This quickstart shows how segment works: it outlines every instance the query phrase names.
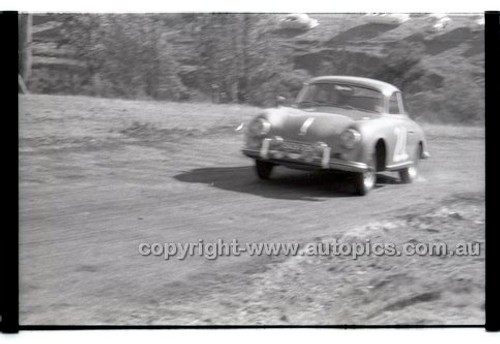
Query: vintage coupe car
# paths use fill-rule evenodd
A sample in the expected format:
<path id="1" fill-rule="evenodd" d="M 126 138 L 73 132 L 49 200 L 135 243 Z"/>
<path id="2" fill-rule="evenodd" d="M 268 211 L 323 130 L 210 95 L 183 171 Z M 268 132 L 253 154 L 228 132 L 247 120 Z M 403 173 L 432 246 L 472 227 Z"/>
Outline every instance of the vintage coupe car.
<path id="1" fill-rule="evenodd" d="M 344 76 L 324 76 L 315 78 L 306 83 L 291 107 L 278 106 L 274 109 L 267 109 L 250 121 L 246 130 L 246 142 L 242 151 L 246 156 L 255 159 L 257 176 L 262 179 L 269 179 L 274 166 L 281 165 L 292 168 L 309 170 L 322 169 L 353 172 L 356 195 L 366 195 L 376 184 L 376 173 L 383 171 L 398 171 L 403 183 L 410 183 L 417 177 L 419 160 L 429 157 L 425 136 L 419 125 L 408 116 L 400 90 L 391 84 L 367 78 Z"/>

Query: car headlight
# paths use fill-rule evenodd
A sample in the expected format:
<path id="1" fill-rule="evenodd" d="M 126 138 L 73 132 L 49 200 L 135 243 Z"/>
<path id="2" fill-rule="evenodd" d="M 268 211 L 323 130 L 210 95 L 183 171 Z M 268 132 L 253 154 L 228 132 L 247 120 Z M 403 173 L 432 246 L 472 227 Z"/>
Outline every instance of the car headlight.
<path id="1" fill-rule="evenodd" d="M 351 128 L 346 130 L 340 135 L 341 143 L 341 144 L 344 148 L 351 149 L 355 147 L 357 143 L 361 142 L 361 134 L 356 130 Z"/>
<path id="2" fill-rule="evenodd" d="M 264 118 L 258 118 L 250 123 L 249 128 L 249 132 L 251 135 L 258 136 L 263 136 L 269 133 L 271 126 L 270 122 Z"/>

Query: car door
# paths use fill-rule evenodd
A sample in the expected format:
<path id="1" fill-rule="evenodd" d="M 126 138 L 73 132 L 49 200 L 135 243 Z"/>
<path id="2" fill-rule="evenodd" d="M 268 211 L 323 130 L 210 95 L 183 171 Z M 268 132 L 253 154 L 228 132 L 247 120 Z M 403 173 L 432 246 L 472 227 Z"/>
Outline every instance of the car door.
<path id="1" fill-rule="evenodd" d="M 413 159 L 413 154 L 416 150 L 416 146 L 418 142 L 417 134 L 414 122 L 409 117 L 406 111 L 401 93 L 397 91 L 393 93 L 389 99 L 389 107 L 388 111 L 393 127 L 390 134 L 392 137 L 392 144 L 389 150 L 389 165 L 393 166 L 402 165 Z"/>

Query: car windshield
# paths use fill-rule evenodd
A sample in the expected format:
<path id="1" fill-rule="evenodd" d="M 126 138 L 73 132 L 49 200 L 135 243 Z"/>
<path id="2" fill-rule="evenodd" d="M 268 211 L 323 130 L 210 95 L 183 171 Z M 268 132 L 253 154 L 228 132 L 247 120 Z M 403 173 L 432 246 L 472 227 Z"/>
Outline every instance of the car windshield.
<path id="1" fill-rule="evenodd" d="M 381 113 L 383 110 L 383 96 L 381 92 L 366 87 L 349 85 L 330 82 L 316 83 L 305 85 L 297 97 L 296 103 L 299 108 L 322 106 L 327 106 L 336 107 Z"/>

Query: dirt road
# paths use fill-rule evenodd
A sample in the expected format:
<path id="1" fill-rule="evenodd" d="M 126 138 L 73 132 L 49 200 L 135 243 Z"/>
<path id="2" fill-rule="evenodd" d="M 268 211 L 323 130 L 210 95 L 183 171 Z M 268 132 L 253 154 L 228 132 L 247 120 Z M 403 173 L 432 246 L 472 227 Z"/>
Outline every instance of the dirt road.
<path id="1" fill-rule="evenodd" d="M 160 324 L 167 325 L 262 324 L 484 324 L 484 253 L 476 257 L 363 257 L 358 259 L 322 257 L 219 257 L 216 261 L 194 256 L 181 260 L 139 255 L 137 246 L 144 242 L 209 242 L 217 240 L 247 242 L 310 242 L 328 240 L 332 238 L 408 242 L 484 242 L 484 129 L 426 125 L 432 159 L 422 163 L 422 177 L 413 185 L 398 184 L 395 173 L 380 176 L 375 190 L 366 197 L 352 197 L 345 177 L 309 173 L 278 168 L 271 181 L 256 180 L 251 161 L 240 153 L 242 138 L 234 129 L 260 110 L 248 107 L 202 104 L 176 104 L 54 96 L 20 96 L 20 324 Z"/>

